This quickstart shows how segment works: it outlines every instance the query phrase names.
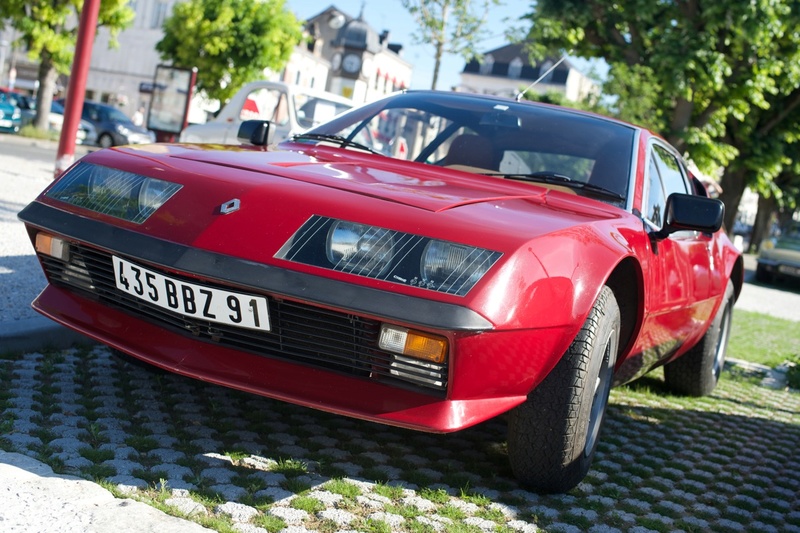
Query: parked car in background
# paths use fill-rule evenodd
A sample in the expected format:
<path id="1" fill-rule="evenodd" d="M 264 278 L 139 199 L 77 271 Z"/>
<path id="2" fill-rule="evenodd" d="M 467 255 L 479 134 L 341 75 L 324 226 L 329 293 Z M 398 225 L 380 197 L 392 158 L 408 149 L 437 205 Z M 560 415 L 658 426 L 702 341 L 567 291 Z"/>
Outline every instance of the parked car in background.
<path id="1" fill-rule="evenodd" d="M 97 141 L 97 132 L 93 125 L 88 121 L 81 119 L 76 134 L 76 143 L 84 145 L 95 145 Z M 64 106 L 56 100 L 51 103 L 51 109 L 47 119 L 48 125 L 48 129 L 53 132 L 60 133 L 63 125 L 64 117 Z M 23 109 L 22 114 L 22 128 L 34 122 L 36 114 L 35 101 L 30 97 L 25 96 L 19 102 Z"/>
<path id="2" fill-rule="evenodd" d="M 5 91 L 0 91 L 0 132 L 11 133 L 17 133 L 21 126 L 21 121 L 22 115 L 21 110 L 17 105 L 12 93 Z"/>
<path id="3" fill-rule="evenodd" d="M 49 283 L 32 305 L 37 311 L 123 353 L 172 372 L 334 413 L 427 432 L 452 433 L 508 412 L 508 458 L 521 485 L 543 492 L 568 491 L 581 481 L 592 464 L 611 389 L 663 365 L 665 387 L 680 394 L 709 395 L 721 377 L 735 302 L 743 283 L 743 258 L 721 229 L 724 204 L 709 197 L 672 146 L 648 130 L 594 114 L 528 102 L 458 92 L 414 91 L 395 95 L 352 110 L 275 146 L 269 141 L 269 121 L 243 121 L 238 135 L 247 145 L 176 144 L 99 150 L 86 155 L 20 212 Z M 692 435 L 675 436 L 676 444 Z"/>
<path id="4" fill-rule="evenodd" d="M 256 81 L 243 86 L 221 110 L 214 119 L 204 124 L 193 124 L 184 129 L 180 136 L 180 142 L 199 143 L 240 144 L 236 137 L 241 121 L 255 119 L 271 121 L 274 136 L 273 141 L 277 143 L 293 135 L 307 130 L 353 107 L 353 102 L 335 94 L 313 90 L 280 82 L 264 81 Z"/>
<path id="5" fill-rule="evenodd" d="M 757 260 L 756 280 L 767 283 L 786 278 L 800 279 L 800 222 L 792 220 L 779 236 L 763 241 Z"/>
<path id="6" fill-rule="evenodd" d="M 136 144 L 145 144 L 155 142 L 155 134 L 143 127 L 135 125 L 129 117 L 117 107 L 87 100 L 83 105 L 81 117 L 93 125 L 97 134 L 97 145 L 104 148 L 121 145 Z M 64 103 L 63 99 L 58 101 L 62 106 Z"/>

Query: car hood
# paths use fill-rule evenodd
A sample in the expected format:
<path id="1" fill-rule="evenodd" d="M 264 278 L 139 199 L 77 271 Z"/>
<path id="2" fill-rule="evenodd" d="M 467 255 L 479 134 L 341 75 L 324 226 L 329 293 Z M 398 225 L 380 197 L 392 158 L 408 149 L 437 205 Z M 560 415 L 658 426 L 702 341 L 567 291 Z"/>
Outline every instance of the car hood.
<path id="1" fill-rule="evenodd" d="M 494 178 L 480 179 L 474 175 L 432 166 L 410 163 L 384 157 L 354 158 L 321 158 L 298 152 L 262 152 L 225 150 L 212 152 L 188 151 L 173 155 L 178 158 L 201 162 L 205 164 L 276 175 L 295 180 L 350 192 L 397 203 L 433 212 L 437 212 L 482 202 L 521 199 L 544 201 L 551 189 L 504 181 Z"/>

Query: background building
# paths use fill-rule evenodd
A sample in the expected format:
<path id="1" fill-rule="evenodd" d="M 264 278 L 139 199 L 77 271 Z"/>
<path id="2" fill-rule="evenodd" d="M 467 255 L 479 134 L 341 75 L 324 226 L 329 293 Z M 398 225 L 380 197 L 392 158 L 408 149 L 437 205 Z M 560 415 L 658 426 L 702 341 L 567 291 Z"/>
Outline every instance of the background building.
<path id="1" fill-rule="evenodd" d="M 487 52 L 480 59 L 472 59 L 464 68 L 457 91 L 496 95 L 507 97 L 514 97 L 544 74 L 556 64 L 559 60 L 549 58 L 537 64 L 531 63 L 528 53 L 524 49 L 524 44 L 510 44 Z M 554 91 L 564 94 L 568 100 L 580 101 L 599 90 L 596 84 L 571 64 L 568 59 L 557 66 L 530 90 L 540 93 Z"/>
<path id="2" fill-rule="evenodd" d="M 281 73 L 265 70 L 263 78 L 320 90 L 327 90 L 352 99 L 357 103 L 372 100 L 410 85 L 413 66 L 400 57 L 402 46 L 390 43 L 388 29 L 379 34 L 363 20 L 363 15 L 355 18 L 332 5 L 306 22 L 308 41 L 298 45 Z M 91 62 L 86 84 L 86 99 L 117 105 L 130 117 L 141 106 L 148 108 L 156 67 L 162 62 L 155 48 L 163 36 L 162 23 L 170 15 L 175 4 L 184 0 L 129 0 L 129 7 L 134 10 L 135 17 L 131 26 L 118 34 L 119 47 L 109 48 L 110 31 L 99 27 L 93 48 Z M 11 44 L 16 37 L 11 27 L 0 30 L 0 86 L 9 86 L 33 94 L 37 89 L 38 64 L 28 58 L 25 49 L 12 49 Z M 205 121 L 205 112 L 212 112 L 218 108 L 219 102 L 204 102 L 193 108 L 196 116 L 190 116 L 190 121 Z M 69 78 L 60 76 L 56 96 L 62 96 Z"/>

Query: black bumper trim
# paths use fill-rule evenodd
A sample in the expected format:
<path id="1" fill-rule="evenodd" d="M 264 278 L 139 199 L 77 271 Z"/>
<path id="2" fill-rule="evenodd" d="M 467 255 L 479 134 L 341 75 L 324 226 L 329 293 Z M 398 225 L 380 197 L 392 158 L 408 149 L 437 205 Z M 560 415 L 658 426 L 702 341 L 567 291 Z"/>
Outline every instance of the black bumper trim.
<path id="1" fill-rule="evenodd" d="M 492 329 L 492 325 L 486 318 L 466 307 L 383 291 L 262 264 L 225 255 L 196 249 L 138 233 L 77 215 L 34 201 L 23 209 L 18 216 L 26 224 L 49 231 L 123 255 L 224 283 L 234 280 L 237 285 L 318 304 L 331 306 L 398 322 L 451 331 L 480 331 Z"/>

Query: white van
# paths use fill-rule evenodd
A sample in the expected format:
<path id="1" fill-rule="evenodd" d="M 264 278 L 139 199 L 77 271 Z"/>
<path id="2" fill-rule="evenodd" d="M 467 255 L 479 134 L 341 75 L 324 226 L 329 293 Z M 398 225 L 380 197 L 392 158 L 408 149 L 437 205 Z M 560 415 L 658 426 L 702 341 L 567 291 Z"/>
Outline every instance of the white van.
<path id="1" fill-rule="evenodd" d="M 273 142 L 278 143 L 293 135 L 307 130 L 353 107 L 353 101 L 334 94 L 278 82 L 266 81 L 256 81 L 247 84 L 240 89 L 222 109 L 214 120 L 207 123 L 190 125 L 182 131 L 179 138 L 180 142 L 197 143 L 240 144 L 236 137 L 241 121 L 254 119 L 271 121 L 275 128 Z"/>

